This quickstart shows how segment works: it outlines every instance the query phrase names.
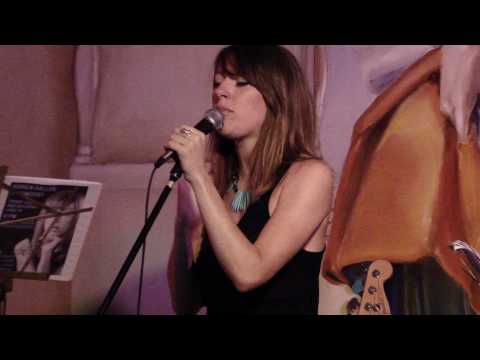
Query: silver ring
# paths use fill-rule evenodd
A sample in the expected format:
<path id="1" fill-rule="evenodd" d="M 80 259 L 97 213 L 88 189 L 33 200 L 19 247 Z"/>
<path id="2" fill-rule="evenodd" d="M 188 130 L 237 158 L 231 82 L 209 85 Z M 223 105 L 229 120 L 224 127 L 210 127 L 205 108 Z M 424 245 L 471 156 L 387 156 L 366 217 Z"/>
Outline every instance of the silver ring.
<path id="1" fill-rule="evenodd" d="M 190 129 L 182 128 L 180 131 L 180 132 L 188 137 L 190 137 L 192 133 L 192 130 Z"/>

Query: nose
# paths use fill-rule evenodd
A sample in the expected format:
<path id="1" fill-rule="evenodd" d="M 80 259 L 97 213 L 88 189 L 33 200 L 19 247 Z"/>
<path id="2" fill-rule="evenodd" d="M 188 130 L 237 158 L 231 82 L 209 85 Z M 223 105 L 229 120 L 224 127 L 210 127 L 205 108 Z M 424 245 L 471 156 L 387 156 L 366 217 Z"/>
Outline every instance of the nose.
<path id="1" fill-rule="evenodd" d="M 227 80 L 228 79 L 224 79 L 221 83 L 219 83 L 217 87 L 213 90 L 215 91 L 213 92 L 216 99 L 219 100 L 223 98 L 227 98 L 231 97 L 231 90 L 228 85 Z"/>

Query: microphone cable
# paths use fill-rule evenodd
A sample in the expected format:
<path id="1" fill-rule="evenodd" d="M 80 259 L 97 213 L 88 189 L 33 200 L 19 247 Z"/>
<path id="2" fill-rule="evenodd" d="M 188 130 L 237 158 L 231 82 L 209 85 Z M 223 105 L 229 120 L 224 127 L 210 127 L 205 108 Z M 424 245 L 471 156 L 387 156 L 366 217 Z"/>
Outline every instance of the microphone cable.
<path id="1" fill-rule="evenodd" d="M 137 303 L 137 315 L 140 315 L 141 307 L 141 303 L 143 283 L 144 266 L 145 262 L 146 244 L 146 237 L 142 247 L 141 263 L 140 268 L 139 283 Z M 149 201 L 152 182 L 154 174 L 157 169 L 154 167 L 150 175 L 146 193 L 145 212 L 145 224 L 148 220 L 149 208 Z"/>

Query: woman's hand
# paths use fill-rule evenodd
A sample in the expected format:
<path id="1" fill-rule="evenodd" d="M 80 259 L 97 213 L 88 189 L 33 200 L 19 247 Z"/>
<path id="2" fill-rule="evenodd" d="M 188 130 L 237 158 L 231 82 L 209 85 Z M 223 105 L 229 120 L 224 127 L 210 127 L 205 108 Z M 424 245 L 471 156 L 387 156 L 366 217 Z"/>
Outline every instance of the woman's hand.
<path id="1" fill-rule="evenodd" d="M 185 178 L 190 183 L 198 179 L 209 176 L 206 164 L 206 149 L 207 145 L 206 135 L 198 130 L 190 126 L 184 125 L 175 129 L 168 142 L 168 148 L 177 152 L 180 159 Z"/>
<path id="2" fill-rule="evenodd" d="M 26 261 L 30 255 L 31 255 L 32 251 L 31 245 L 29 239 L 24 239 L 16 244 L 14 248 L 14 253 L 17 258 L 17 261 L 22 260 Z"/>
<path id="3" fill-rule="evenodd" d="M 35 272 L 32 263 L 25 265 L 28 260 L 32 254 L 32 247 L 29 239 L 27 238 L 15 244 L 14 253 L 16 258 L 17 266 L 17 271 L 26 271 Z"/>
<path id="4" fill-rule="evenodd" d="M 441 73 L 440 106 L 441 110 L 452 122 L 457 131 L 459 142 L 466 143 L 468 135 L 471 115 L 477 100 L 477 97 L 480 92 L 480 46 L 476 45 L 445 45 L 442 50 L 442 66 Z"/>

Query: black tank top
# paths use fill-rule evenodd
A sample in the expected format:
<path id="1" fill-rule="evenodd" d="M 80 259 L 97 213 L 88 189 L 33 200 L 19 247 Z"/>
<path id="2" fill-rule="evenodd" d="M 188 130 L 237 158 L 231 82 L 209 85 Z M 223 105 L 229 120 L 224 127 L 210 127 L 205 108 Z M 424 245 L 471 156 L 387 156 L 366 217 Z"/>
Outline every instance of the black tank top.
<path id="1" fill-rule="evenodd" d="M 266 314 L 317 314 L 319 290 L 319 278 L 320 266 L 323 252 L 311 252 L 302 250 L 298 253 L 265 284 L 248 292 L 239 292 L 225 273 L 216 258 L 207 235 L 204 235 L 200 252 L 197 260 L 193 268 L 195 275 L 200 284 L 202 299 L 209 315 L 221 313 Z M 255 202 L 251 204 L 238 224 L 238 226 L 243 233 L 252 243 L 256 241 L 261 231 L 269 219 L 268 203 L 273 189 L 259 197 Z"/>

